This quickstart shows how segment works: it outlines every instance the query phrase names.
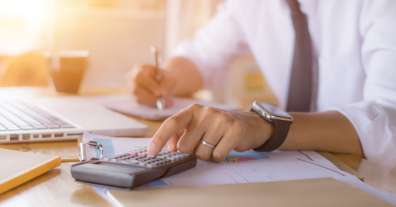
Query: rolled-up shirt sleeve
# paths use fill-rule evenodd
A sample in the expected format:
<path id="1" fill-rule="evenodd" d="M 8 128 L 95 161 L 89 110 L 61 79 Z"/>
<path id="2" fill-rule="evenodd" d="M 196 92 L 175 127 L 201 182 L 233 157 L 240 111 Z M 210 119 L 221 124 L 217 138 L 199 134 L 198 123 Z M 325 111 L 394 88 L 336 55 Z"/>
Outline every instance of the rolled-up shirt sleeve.
<path id="1" fill-rule="evenodd" d="M 242 31 L 233 15 L 234 6 L 232 1 L 226 1 L 219 9 L 216 15 L 206 26 L 199 30 L 192 40 L 182 42 L 171 56 L 182 56 L 187 58 L 194 62 L 198 67 L 204 79 L 206 88 L 211 88 L 216 87 L 219 76 L 223 75 L 231 59 L 240 52 L 246 51 L 246 45 L 243 40 Z"/>
<path id="2" fill-rule="evenodd" d="M 396 1 L 376 0 L 374 1 L 365 1 L 361 19 L 362 49 L 361 54 L 366 76 L 366 80 L 364 88 L 364 101 L 339 108 L 338 110 L 348 118 L 354 126 L 359 136 L 364 153 L 367 159 L 390 167 L 396 167 L 396 29 L 393 25 L 396 18 Z"/>

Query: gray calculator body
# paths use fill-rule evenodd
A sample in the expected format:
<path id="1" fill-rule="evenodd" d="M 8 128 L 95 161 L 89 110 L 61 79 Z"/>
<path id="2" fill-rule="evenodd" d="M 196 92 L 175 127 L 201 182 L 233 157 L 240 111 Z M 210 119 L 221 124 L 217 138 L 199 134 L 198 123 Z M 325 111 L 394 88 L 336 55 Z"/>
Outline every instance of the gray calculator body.
<path id="1" fill-rule="evenodd" d="M 145 155 L 146 150 L 140 150 L 127 153 L 111 158 L 99 160 L 93 160 L 82 162 L 72 165 L 71 170 L 72 177 L 79 181 L 113 186 L 127 188 L 133 188 L 142 185 L 151 181 L 179 173 L 188 169 L 193 168 L 196 164 L 196 158 L 192 155 L 176 152 L 161 152 L 157 157 L 151 158 Z"/>

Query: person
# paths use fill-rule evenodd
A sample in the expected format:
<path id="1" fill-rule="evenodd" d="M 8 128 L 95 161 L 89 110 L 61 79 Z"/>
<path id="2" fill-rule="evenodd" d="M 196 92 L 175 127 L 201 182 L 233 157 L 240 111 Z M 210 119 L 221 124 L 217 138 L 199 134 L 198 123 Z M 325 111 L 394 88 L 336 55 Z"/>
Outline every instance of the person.
<path id="1" fill-rule="evenodd" d="M 396 161 L 396 27 L 392 26 L 396 16 L 396 0 L 355 0 L 351 1 L 301 0 L 274 0 L 266 1 L 254 0 L 248 1 L 230 0 L 225 2 L 220 11 L 195 37 L 192 41 L 182 43 L 160 71 L 151 65 L 141 65 L 134 69 L 132 79 L 133 93 L 140 103 L 154 106 L 157 96 L 164 96 L 169 104 L 172 97 L 190 95 L 203 88 L 221 82 L 215 74 L 225 74 L 228 62 L 236 55 L 247 50 L 253 54 L 279 100 L 279 110 L 288 111 L 293 120 L 284 139 L 278 143 L 277 149 L 286 150 L 313 150 L 360 155 L 372 161 L 394 166 Z M 207 160 L 222 161 L 231 150 L 242 151 L 252 149 L 259 149 L 269 141 L 276 129 L 273 124 L 254 112 L 246 111 L 228 111 L 198 105 L 194 105 L 179 112 L 165 121 L 156 132 L 149 147 L 149 155 L 155 155 L 166 145 L 171 149 L 196 154 L 199 159 Z M 301 69 L 302 78 L 312 77 L 299 82 L 295 71 Z M 308 87 L 299 91 L 294 89 L 308 82 Z M 158 82 L 154 77 L 157 72 L 161 73 L 163 78 Z M 298 99 L 308 91 L 310 100 Z M 294 101 L 299 107 L 290 107 L 290 100 Z M 297 59 L 312 58 L 311 62 L 306 62 Z"/>

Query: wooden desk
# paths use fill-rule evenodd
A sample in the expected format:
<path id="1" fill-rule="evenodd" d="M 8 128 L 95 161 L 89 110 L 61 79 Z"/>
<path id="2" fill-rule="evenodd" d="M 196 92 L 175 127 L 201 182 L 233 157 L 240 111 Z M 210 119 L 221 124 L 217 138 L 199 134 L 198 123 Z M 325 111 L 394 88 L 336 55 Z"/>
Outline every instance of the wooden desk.
<path id="1" fill-rule="evenodd" d="M 13 207 L 32 206 L 48 207 L 57 206 L 59 207 L 64 206 L 73 206 L 77 207 L 84 206 L 96 206 L 100 207 L 105 206 L 111 206 L 108 202 L 98 195 L 94 188 L 89 185 L 79 183 L 74 181 L 70 174 L 70 168 L 72 163 L 68 162 L 64 162 L 60 167 L 38 178 L 0 196 L 0 205 Z M 63 143 L 22 144 L 23 146 L 11 145 L 5 147 L 11 149 L 38 151 L 45 153 L 61 153 L 67 155 L 77 155 L 77 142 L 65 142 Z M 350 156 L 349 161 L 356 163 L 360 162 L 360 160 Z M 338 157 L 336 154 L 332 156 Z M 51 144 L 53 148 L 50 148 Z M 340 156 L 344 158 L 346 156 Z"/>
<path id="2" fill-rule="evenodd" d="M 14 150 L 38 152 L 55 155 L 60 155 L 64 161 L 60 167 L 45 174 L 34 180 L 4 194 L 0 195 L 0 206 L 20 207 L 27 206 L 53 207 L 54 206 L 62 207 L 63 206 L 67 207 L 94 206 L 100 207 L 105 206 L 110 206 L 110 204 L 99 196 L 95 189 L 90 186 L 81 183 L 75 182 L 70 173 L 70 167 L 78 158 L 78 146 L 77 141 L 69 141 L 65 142 L 45 143 L 36 143 L 14 144 L 0 145 L 1 148 L 13 149 Z M 149 126 L 149 131 L 147 136 L 150 136 L 161 123 L 142 120 L 140 120 Z"/>
<path id="3" fill-rule="evenodd" d="M 42 207 L 49 206 L 77 206 L 111 206 L 108 202 L 98 195 L 93 186 L 80 183 L 74 181 L 70 174 L 71 161 L 77 159 L 78 155 L 77 141 L 67 141 L 69 142 L 45 143 L 17 144 L 4 145 L 0 145 L 0 147 L 10 149 L 25 151 L 32 151 L 50 154 L 59 155 L 64 159 L 64 163 L 58 168 L 47 173 L 34 180 L 4 194 L 0 195 L 0 205 L 13 207 L 34 206 L 38 206 Z M 343 169 L 362 177 L 366 176 L 359 171 L 362 161 L 360 157 L 345 155 L 324 153 L 322 154 L 332 161 L 338 166 Z M 396 183 L 396 175 L 391 175 L 386 178 L 390 180 L 380 181 L 376 180 L 374 175 L 370 177 L 370 181 L 376 186 L 396 193 L 396 184 L 393 188 L 388 186 L 384 187 L 382 183 Z M 146 136 L 151 136 L 161 123 L 141 120 L 151 128 Z M 370 168 L 366 167 L 365 173 L 371 174 Z M 374 167 L 372 170 L 375 171 Z"/>
<path id="4" fill-rule="evenodd" d="M 0 205 L 13 207 L 16 206 L 38 206 L 42 207 L 59 206 L 73 206 L 77 207 L 84 206 L 111 206 L 108 202 L 98 195 L 94 188 L 89 185 L 79 183 L 74 181 L 70 174 L 70 168 L 72 163 L 67 161 L 76 159 L 78 154 L 77 141 L 68 141 L 70 142 L 46 143 L 14 144 L 8 145 L 0 145 L 0 147 L 17 150 L 26 151 L 33 151 L 57 155 L 61 155 L 66 161 L 58 168 L 38 178 L 0 196 Z M 356 157 L 350 157 L 343 155 L 328 154 L 327 157 L 331 159 L 349 160 L 347 161 L 353 165 L 347 165 L 336 160 L 334 160 L 339 166 L 348 167 L 349 171 L 360 162 L 360 158 Z M 150 128 L 151 133 L 156 129 L 157 129 L 160 123 L 144 121 Z"/>

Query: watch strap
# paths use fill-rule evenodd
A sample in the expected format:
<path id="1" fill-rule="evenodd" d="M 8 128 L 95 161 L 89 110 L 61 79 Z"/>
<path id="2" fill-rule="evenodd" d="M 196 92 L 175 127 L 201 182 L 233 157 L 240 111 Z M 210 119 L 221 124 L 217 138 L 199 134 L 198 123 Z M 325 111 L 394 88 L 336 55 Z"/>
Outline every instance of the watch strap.
<path id="1" fill-rule="evenodd" d="M 287 137 L 290 126 L 292 122 L 283 121 L 279 120 L 272 120 L 271 123 L 273 126 L 273 132 L 270 138 L 262 145 L 254 150 L 257 151 L 265 152 L 269 152 L 273 151 L 277 149 L 283 144 Z"/>

